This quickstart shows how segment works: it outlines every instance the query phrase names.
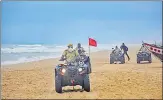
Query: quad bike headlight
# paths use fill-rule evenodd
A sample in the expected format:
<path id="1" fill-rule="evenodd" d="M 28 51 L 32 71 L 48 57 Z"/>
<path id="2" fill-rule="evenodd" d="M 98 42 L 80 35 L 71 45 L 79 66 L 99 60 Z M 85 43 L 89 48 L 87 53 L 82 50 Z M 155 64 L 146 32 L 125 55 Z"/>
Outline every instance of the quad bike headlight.
<path id="1" fill-rule="evenodd" d="M 81 68 L 80 68 L 78 69 L 80 73 L 83 69 Z"/>
<path id="2" fill-rule="evenodd" d="M 82 61 L 79 62 L 80 66 L 81 65 L 85 63 Z"/>
<path id="3" fill-rule="evenodd" d="M 63 72 L 61 73 L 65 73 L 66 71 L 67 70 L 63 68 L 61 71 Z"/>
<path id="4" fill-rule="evenodd" d="M 81 57 L 82 60 L 84 60 L 84 57 Z"/>

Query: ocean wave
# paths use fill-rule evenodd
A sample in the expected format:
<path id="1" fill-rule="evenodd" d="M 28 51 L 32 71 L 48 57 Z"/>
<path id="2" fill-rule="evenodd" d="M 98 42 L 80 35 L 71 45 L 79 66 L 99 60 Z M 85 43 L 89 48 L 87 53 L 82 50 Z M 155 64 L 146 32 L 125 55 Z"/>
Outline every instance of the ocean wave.
<path id="1" fill-rule="evenodd" d="M 65 47 L 61 46 L 51 46 L 37 45 L 16 45 L 18 46 L 13 45 L 15 46 L 2 47 L 1 49 L 1 53 L 35 53 L 40 52 L 38 53 L 44 52 L 48 52 L 46 53 L 53 52 L 60 52 L 64 50 L 65 49 L 67 49 Z"/>
<path id="2" fill-rule="evenodd" d="M 63 45 L 42 45 L 36 44 L 34 45 L 14 45 L 2 46 L 1 51 L 1 53 L 39 53 L 43 52 L 48 53 L 53 52 L 51 53 L 56 52 L 63 52 L 66 48 L 67 50 L 67 46 Z M 91 47 L 91 51 L 95 51 L 99 50 L 110 49 L 110 45 L 99 45 L 99 46 L 95 48 L 96 47 Z M 83 45 L 83 46 L 86 51 L 90 50 L 88 48 L 88 45 Z"/>
<path id="3" fill-rule="evenodd" d="M 21 57 L 16 60 L 5 61 L 1 62 L 1 65 L 5 65 L 16 64 L 21 63 L 30 62 L 42 60 L 53 58 L 56 58 L 60 56 L 59 53 L 58 55 L 52 56 L 46 56 L 32 57 L 31 58 L 25 57 Z"/>
<path id="4" fill-rule="evenodd" d="M 40 52 L 48 53 L 63 52 L 66 48 L 67 50 L 67 46 L 65 45 L 47 45 L 36 44 L 32 45 L 11 45 L 3 46 L 2 44 L 1 53 L 42 53 Z M 92 52 L 102 50 L 111 50 L 111 48 L 113 48 L 117 45 L 119 48 L 121 44 L 98 44 L 98 46 L 96 47 L 90 47 L 91 51 Z M 89 49 L 88 45 L 82 45 L 86 51 L 89 51 Z M 127 45 L 130 46 L 130 44 Z M 133 45 L 132 43 L 131 45 Z"/>
<path id="5" fill-rule="evenodd" d="M 7 65 L 20 63 L 36 61 L 46 59 L 60 57 L 64 50 L 68 48 L 67 47 L 66 45 L 40 45 L 37 44 L 33 45 L 5 45 L 5 46 L 3 45 L 1 49 L 1 54 L 4 55 L 0 57 L 2 58 L 1 60 L 1 64 L 3 65 Z M 101 51 L 99 50 L 104 50 L 105 46 L 102 46 L 101 44 L 101 46 L 97 48 L 98 47 L 90 47 L 91 51 L 92 52 Z M 88 54 L 89 49 L 88 46 L 88 45 L 82 45 Z"/>

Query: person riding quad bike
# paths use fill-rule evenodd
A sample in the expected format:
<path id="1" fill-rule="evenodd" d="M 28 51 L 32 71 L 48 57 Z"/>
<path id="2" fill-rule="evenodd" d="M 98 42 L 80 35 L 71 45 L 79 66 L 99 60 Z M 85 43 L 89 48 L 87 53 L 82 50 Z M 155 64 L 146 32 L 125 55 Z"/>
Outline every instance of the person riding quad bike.
<path id="1" fill-rule="evenodd" d="M 87 56 L 85 52 L 86 52 L 82 46 L 81 47 L 81 43 L 78 43 L 76 49 L 76 50 L 78 53 L 80 57 L 81 57 L 85 64 L 89 66 L 89 67 L 88 71 L 89 69 L 88 73 L 91 73 L 92 71 L 91 66 L 90 57 L 88 55 Z"/>
<path id="2" fill-rule="evenodd" d="M 78 43 L 76 49 L 76 50 L 78 53 L 80 55 L 84 53 L 85 53 L 85 51 L 83 47 L 82 47 L 80 43 Z"/>
<path id="3" fill-rule="evenodd" d="M 122 51 L 118 48 L 118 47 L 117 45 L 114 50 L 113 49 L 112 53 L 118 53 Z"/>
<path id="4" fill-rule="evenodd" d="M 75 52 L 77 51 L 73 49 L 73 45 L 71 44 L 69 44 L 68 47 L 69 48 L 65 50 L 62 55 L 60 61 L 63 61 L 65 59 L 69 62 L 70 61 L 76 57 L 79 56 L 78 52 Z"/>

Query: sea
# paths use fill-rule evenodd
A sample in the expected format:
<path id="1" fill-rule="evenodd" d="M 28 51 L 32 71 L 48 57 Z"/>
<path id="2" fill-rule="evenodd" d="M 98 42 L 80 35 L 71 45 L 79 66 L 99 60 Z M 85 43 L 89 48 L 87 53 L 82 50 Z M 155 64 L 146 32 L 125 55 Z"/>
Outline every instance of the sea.
<path id="1" fill-rule="evenodd" d="M 63 52 L 67 47 L 67 45 L 58 45 L 54 44 L 49 45 L 35 44 L 30 45 L 28 44 L 2 44 L 1 47 L 1 65 L 7 65 L 20 63 L 36 61 L 41 60 L 53 58 L 57 58 L 61 56 Z M 113 43 L 112 45 L 108 44 L 98 44 L 98 46 L 96 47 L 90 47 L 90 52 L 95 52 L 103 50 L 111 50 L 112 47 L 116 47 L 115 46 Z M 83 46 L 87 53 L 88 53 L 89 49 L 88 45 L 83 45 Z"/>

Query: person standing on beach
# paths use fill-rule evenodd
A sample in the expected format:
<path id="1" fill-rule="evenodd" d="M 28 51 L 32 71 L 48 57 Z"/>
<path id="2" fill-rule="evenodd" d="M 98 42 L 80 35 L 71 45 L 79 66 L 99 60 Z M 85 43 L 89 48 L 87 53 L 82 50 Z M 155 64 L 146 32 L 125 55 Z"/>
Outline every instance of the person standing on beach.
<path id="1" fill-rule="evenodd" d="M 80 43 L 78 43 L 76 49 L 76 50 L 79 54 L 80 56 L 80 54 L 85 52 L 84 48 L 82 47 Z"/>
<path id="2" fill-rule="evenodd" d="M 124 53 L 128 58 L 128 62 L 130 59 L 130 58 L 127 52 L 128 50 L 128 48 L 123 42 L 120 48 L 121 48 L 121 51 L 122 49 Z"/>
<path id="3" fill-rule="evenodd" d="M 73 49 L 73 45 L 71 44 L 69 44 L 68 47 L 69 48 L 65 50 L 62 55 L 60 61 L 63 61 L 64 58 L 69 62 L 73 60 L 74 58 L 79 56 L 78 52 L 75 52 L 77 51 Z"/>

